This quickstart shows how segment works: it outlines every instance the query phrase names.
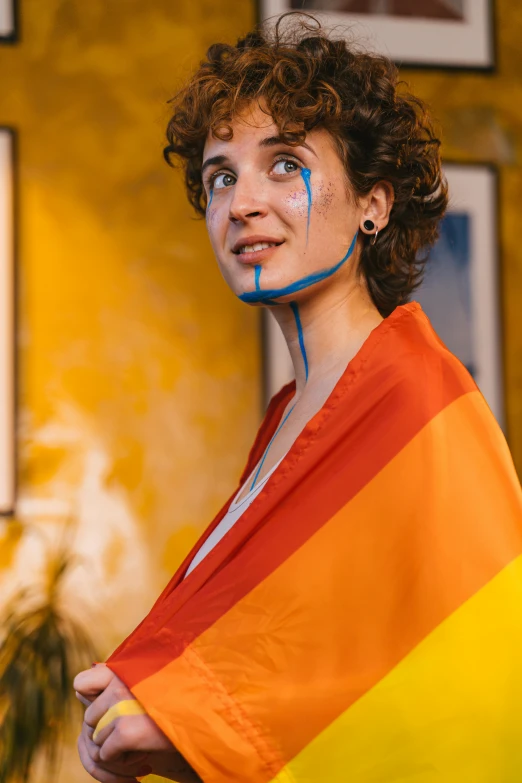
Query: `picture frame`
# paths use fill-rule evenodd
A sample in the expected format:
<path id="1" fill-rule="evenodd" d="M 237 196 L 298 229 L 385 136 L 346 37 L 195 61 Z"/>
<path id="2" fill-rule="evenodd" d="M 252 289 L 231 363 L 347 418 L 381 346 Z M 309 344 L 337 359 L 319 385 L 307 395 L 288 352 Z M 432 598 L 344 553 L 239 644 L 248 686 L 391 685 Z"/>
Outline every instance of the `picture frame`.
<path id="1" fill-rule="evenodd" d="M 413 293 L 411 300 L 419 302 L 441 339 L 469 370 L 473 376 L 501 427 L 505 427 L 505 408 L 503 374 L 500 287 L 500 266 L 497 217 L 498 173 L 490 164 L 463 164 L 445 163 L 444 170 L 449 185 L 450 201 L 448 212 L 441 224 L 440 238 L 431 252 L 423 284 Z M 293 368 L 284 338 L 273 316 L 265 310 L 262 316 L 263 380 L 265 405 L 282 386 L 293 378 Z"/>
<path id="2" fill-rule="evenodd" d="M 0 127 L 0 516 L 10 516 L 14 513 L 15 495 L 15 256 L 15 135 L 13 129 Z"/>
<path id="3" fill-rule="evenodd" d="M 18 41 L 18 9 L 17 0 L 0 0 L 0 44 L 10 44 Z"/>
<path id="4" fill-rule="evenodd" d="M 431 252 L 422 286 L 414 292 L 413 299 L 420 303 L 440 338 L 470 371 L 501 427 L 505 427 L 505 413 L 500 288 L 500 265 L 498 233 L 498 171 L 490 164 L 460 164 L 446 162 L 443 168 L 449 184 L 450 202 L 448 211 L 441 224 L 439 240 Z"/>
<path id="5" fill-rule="evenodd" d="M 415 4 L 401 0 L 259 0 L 258 19 L 262 21 L 292 10 L 302 10 L 313 14 L 328 28 L 347 28 L 352 36 L 370 49 L 387 55 L 401 67 L 495 71 L 495 21 L 493 0 L 416 0 Z M 412 6 L 416 9 L 414 16 L 411 10 Z"/>

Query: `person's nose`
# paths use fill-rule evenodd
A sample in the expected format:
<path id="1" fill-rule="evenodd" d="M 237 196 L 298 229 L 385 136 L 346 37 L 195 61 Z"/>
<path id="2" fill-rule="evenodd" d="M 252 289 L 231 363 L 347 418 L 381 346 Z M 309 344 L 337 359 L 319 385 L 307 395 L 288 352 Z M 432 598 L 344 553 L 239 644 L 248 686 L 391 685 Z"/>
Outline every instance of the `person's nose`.
<path id="1" fill-rule="evenodd" d="M 263 185 L 253 176 L 249 176 L 245 174 L 237 180 L 234 186 L 229 207 L 229 220 L 234 223 L 243 222 L 253 218 L 262 217 L 267 214 L 268 208 Z"/>

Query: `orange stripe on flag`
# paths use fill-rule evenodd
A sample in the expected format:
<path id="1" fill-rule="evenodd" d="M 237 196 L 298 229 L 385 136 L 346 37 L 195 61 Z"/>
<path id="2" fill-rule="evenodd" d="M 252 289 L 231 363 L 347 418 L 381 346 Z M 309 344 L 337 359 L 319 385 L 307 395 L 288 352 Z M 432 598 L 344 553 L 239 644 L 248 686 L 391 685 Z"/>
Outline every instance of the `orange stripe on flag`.
<path id="1" fill-rule="evenodd" d="M 393 460 L 318 532 L 204 633 L 179 658 L 133 688 L 133 692 L 207 783 L 247 780 L 251 783 L 267 783 L 293 757 L 400 662 L 419 642 L 522 551 L 520 492 L 507 446 L 479 392 L 472 392 L 452 403 L 427 424 Z"/>

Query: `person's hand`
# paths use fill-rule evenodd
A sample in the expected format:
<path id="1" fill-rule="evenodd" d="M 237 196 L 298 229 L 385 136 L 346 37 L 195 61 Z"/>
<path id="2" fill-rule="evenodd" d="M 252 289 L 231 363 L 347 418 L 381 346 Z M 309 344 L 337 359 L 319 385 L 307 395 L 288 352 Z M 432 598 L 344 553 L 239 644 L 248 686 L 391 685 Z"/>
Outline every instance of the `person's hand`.
<path id="1" fill-rule="evenodd" d="M 124 754 L 119 762 L 105 763 L 100 760 L 100 747 L 92 740 L 93 730 L 84 721 L 78 743 L 78 751 L 81 762 L 86 770 L 93 778 L 101 783 L 136 783 L 136 778 L 150 774 L 153 768 L 151 754 L 140 752 L 131 752 Z"/>
<path id="2" fill-rule="evenodd" d="M 96 780 L 114 783 L 119 780 L 134 781 L 136 776 L 142 776 L 148 774 L 151 768 L 147 763 L 148 754 L 141 752 L 126 754 L 121 763 L 100 765 L 99 748 L 92 740 L 93 730 L 84 722 L 78 742 L 78 748 L 80 759 L 84 767 Z M 74 686 L 77 698 L 87 707 L 102 693 L 112 680 L 115 675 L 105 664 L 100 663 L 78 674 L 74 681 Z"/>
<path id="3" fill-rule="evenodd" d="M 136 777 L 141 777 L 151 772 L 180 783 L 201 783 L 201 779 L 148 716 L 141 715 L 121 716 L 99 733 L 96 743 L 93 739 L 94 729 L 100 719 L 110 707 L 122 700 L 134 699 L 133 695 L 112 671 L 102 663 L 81 673 L 75 678 L 74 685 L 79 699 L 87 706 L 94 706 L 88 717 L 91 725 L 85 722 L 78 743 L 80 758 L 86 770 L 97 780 L 107 783 L 133 783 Z M 152 751 L 137 749 L 135 741 L 154 747 Z M 146 726 L 136 726 L 136 718 L 147 718 Z M 105 740 L 110 737 L 112 742 L 106 747 Z M 106 697 L 106 703 L 99 699 L 102 695 Z M 129 745 L 131 749 L 124 750 L 123 746 Z M 104 693 L 110 686 L 110 693 Z"/>
<path id="4" fill-rule="evenodd" d="M 152 752 L 157 751 L 174 751 L 173 745 L 147 714 L 119 715 L 109 724 L 96 734 L 94 741 L 100 748 L 100 759 L 102 763 L 114 761 L 119 762 L 125 753 L 132 751 Z M 96 729 L 99 722 L 109 709 L 120 702 L 127 701 L 136 701 L 132 693 L 118 677 L 112 673 L 112 677 L 103 681 L 108 683 L 102 692 L 92 702 L 85 712 L 85 723 L 92 729 Z M 82 693 L 90 693 L 85 682 L 81 682 Z M 87 685 L 92 684 L 90 680 Z"/>
<path id="5" fill-rule="evenodd" d="M 101 694 L 110 683 L 115 676 L 105 664 L 101 663 L 93 665 L 93 667 L 80 673 L 75 677 L 73 685 L 75 689 L 77 698 L 87 707 Z"/>
<path id="6" fill-rule="evenodd" d="M 136 778 L 145 776 L 152 773 L 161 777 L 181 783 L 202 783 L 201 779 L 180 753 L 175 750 L 148 753 L 134 752 L 125 753 L 120 762 L 101 762 L 100 757 L 100 747 L 92 739 L 93 729 L 84 723 L 78 744 L 79 755 L 84 767 L 94 779 L 104 783 L 135 783 Z"/>
<path id="7" fill-rule="evenodd" d="M 172 751 L 152 753 L 148 756 L 147 763 L 150 763 L 153 773 L 158 776 L 181 783 L 204 783 L 198 775 L 185 759 L 177 750 Z"/>

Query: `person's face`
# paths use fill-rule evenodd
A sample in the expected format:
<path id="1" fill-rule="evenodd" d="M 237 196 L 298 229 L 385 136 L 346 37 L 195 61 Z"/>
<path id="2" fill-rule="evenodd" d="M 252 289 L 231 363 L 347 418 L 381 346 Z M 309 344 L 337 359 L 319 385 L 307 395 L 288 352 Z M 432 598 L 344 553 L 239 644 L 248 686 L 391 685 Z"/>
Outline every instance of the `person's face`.
<path id="1" fill-rule="evenodd" d="M 233 138 L 225 142 L 208 135 L 203 154 L 203 179 L 207 195 L 207 226 L 212 246 L 224 278 L 235 294 L 252 303 L 276 301 L 280 303 L 303 299 L 323 286 L 337 283 L 353 273 L 358 253 L 354 240 L 361 222 L 362 208 L 357 205 L 347 181 L 345 170 L 329 133 L 322 129 L 309 132 L 302 146 L 292 147 L 279 140 L 277 126 L 258 106 L 236 117 L 232 123 Z M 323 272 L 337 268 L 335 272 L 327 275 Z M 260 249 L 259 244 L 273 245 Z"/>

